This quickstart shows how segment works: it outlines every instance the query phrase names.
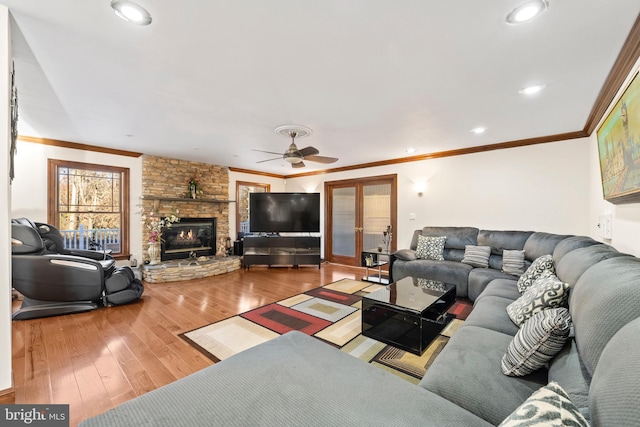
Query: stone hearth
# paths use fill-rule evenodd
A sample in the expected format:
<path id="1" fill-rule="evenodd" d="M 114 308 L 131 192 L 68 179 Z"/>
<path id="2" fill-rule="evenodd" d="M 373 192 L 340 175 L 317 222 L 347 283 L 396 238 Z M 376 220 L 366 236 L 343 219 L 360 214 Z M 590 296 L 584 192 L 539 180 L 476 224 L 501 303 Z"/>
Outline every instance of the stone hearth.
<path id="1" fill-rule="evenodd" d="M 151 283 L 159 283 L 198 279 L 226 273 L 241 269 L 241 257 L 237 256 L 230 256 L 228 257 L 209 257 L 192 260 L 187 259 L 181 260 L 166 261 L 155 265 L 142 265 L 141 270 L 144 281 Z"/>

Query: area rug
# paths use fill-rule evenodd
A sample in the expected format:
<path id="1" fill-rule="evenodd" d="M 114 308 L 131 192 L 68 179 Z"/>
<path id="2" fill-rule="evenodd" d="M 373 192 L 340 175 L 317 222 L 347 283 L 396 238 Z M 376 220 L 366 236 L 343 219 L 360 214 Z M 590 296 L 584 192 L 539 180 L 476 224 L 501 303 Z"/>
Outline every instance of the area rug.
<path id="1" fill-rule="evenodd" d="M 460 326 L 473 307 L 470 302 L 457 301 L 448 311 L 456 316 L 433 342 L 422 355 L 418 356 L 367 337 L 361 335 L 361 297 L 385 286 L 349 279 L 343 279 L 278 302 L 266 305 L 179 335 L 184 340 L 215 362 L 223 360 L 239 352 L 274 338 L 289 331 L 297 330 L 317 338 L 351 355 L 414 383 L 418 382 L 452 335 Z"/>

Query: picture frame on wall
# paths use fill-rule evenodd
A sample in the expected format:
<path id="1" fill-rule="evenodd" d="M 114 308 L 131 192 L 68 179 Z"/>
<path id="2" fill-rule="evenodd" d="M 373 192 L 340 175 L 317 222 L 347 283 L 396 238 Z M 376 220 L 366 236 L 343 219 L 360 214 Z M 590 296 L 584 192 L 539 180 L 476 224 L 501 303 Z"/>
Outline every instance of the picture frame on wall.
<path id="1" fill-rule="evenodd" d="M 637 72 L 597 131 L 598 150 L 604 200 L 615 204 L 640 203 L 640 79 Z"/>

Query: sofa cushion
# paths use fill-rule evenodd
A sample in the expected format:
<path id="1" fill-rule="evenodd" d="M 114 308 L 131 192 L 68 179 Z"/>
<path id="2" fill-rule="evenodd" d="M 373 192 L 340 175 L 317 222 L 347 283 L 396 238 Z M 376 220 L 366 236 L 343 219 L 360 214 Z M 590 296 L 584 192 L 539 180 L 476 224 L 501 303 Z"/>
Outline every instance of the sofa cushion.
<path id="1" fill-rule="evenodd" d="M 556 275 L 571 286 L 575 284 L 584 272 L 593 265 L 605 259 L 611 258 L 624 255 L 608 245 L 604 244 L 599 244 L 576 249 L 563 256 L 559 261 L 555 262 Z"/>
<path id="2" fill-rule="evenodd" d="M 572 236 L 568 235 L 561 235 L 542 232 L 534 232 L 527 240 L 524 245 L 525 257 L 528 261 L 532 261 L 543 255 L 552 254 L 559 243 Z"/>
<path id="3" fill-rule="evenodd" d="M 534 260 L 530 266 L 518 279 L 517 286 L 520 293 L 524 293 L 535 281 L 535 280 L 544 275 L 551 274 L 555 274 L 555 268 L 553 258 L 551 255 L 543 255 Z"/>
<path id="4" fill-rule="evenodd" d="M 461 262 L 464 257 L 464 250 L 458 249 L 446 248 L 446 241 L 445 243 L 445 247 L 443 252 L 443 256 L 445 260 L 449 260 L 454 261 Z"/>
<path id="5" fill-rule="evenodd" d="M 486 296 L 477 301 L 473 309 L 465 321 L 464 325 L 481 327 L 512 336 L 513 336 L 519 331 L 519 327 L 510 320 L 506 311 L 506 307 L 514 301 L 512 299 L 496 296 Z"/>
<path id="6" fill-rule="evenodd" d="M 495 425 L 499 424 L 535 391 L 547 383 L 547 371 L 542 369 L 524 377 L 508 377 L 500 373 L 500 361 L 513 336 L 478 327 L 463 325 L 452 337 L 427 371 L 419 385 L 445 398 Z"/>
<path id="7" fill-rule="evenodd" d="M 465 250 L 464 257 L 461 262 L 470 265 L 474 267 L 484 268 L 488 267 L 489 260 L 489 256 L 491 252 L 491 246 L 484 246 L 466 245 Z"/>
<path id="8" fill-rule="evenodd" d="M 504 249 L 509 249 L 522 250 L 526 241 L 533 233 L 532 231 L 514 231 L 492 230 L 480 230 L 478 234 L 478 245 L 486 245 L 491 247 L 493 254 L 501 256 Z"/>
<path id="9" fill-rule="evenodd" d="M 522 275 L 525 271 L 525 255 L 524 250 L 503 250 L 502 261 L 502 272 L 513 275 L 518 276 Z"/>
<path id="10" fill-rule="evenodd" d="M 473 302 L 479 297 L 490 282 L 497 279 L 507 279 L 512 280 L 516 277 L 505 273 L 498 270 L 481 268 L 475 268 L 469 273 L 468 284 L 468 296 Z"/>
<path id="11" fill-rule="evenodd" d="M 466 245 L 476 245 L 477 243 L 478 229 L 473 227 L 428 227 L 423 228 L 421 232 L 422 236 L 447 236 L 447 241 L 444 247 L 451 249 L 459 249 L 464 250 Z"/>
<path id="12" fill-rule="evenodd" d="M 640 426 L 640 411 L 638 405 L 640 401 L 640 357 L 640 319 L 636 319 L 621 328 L 613 337 L 602 352 L 599 362 L 592 378 L 589 398 L 591 421 L 594 426 Z"/>
<path id="13" fill-rule="evenodd" d="M 417 258 L 416 252 L 415 250 L 407 249 L 402 249 L 395 252 L 394 255 L 396 259 L 408 261 L 416 260 Z"/>
<path id="14" fill-rule="evenodd" d="M 518 299 L 521 295 L 518 291 L 516 285 L 517 281 L 512 278 L 498 278 L 490 281 L 475 300 L 476 306 L 479 302 L 479 300 L 487 296 L 497 296 L 509 299 L 509 300 L 514 301 Z M 470 274 L 470 281 L 471 279 L 471 272 Z M 505 308 L 505 314 L 506 312 L 506 306 Z"/>
<path id="15" fill-rule="evenodd" d="M 555 275 L 541 276 L 531 285 L 519 299 L 510 304 L 507 308 L 508 315 L 515 324 L 520 326 L 525 321 L 535 314 L 543 310 L 560 307 L 566 304 L 569 292 L 569 285 L 561 281 Z"/>
<path id="16" fill-rule="evenodd" d="M 554 258 L 554 262 L 558 262 L 568 253 L 579 248 L 595 245 L 600 243 L 589 237 L 585 236 L 573 236 L 565 239 L 558 243 L 552 253 Z"/>
<path id="17" fill-rule="evenodd" d="M 501 369 L 503 374 L 511 376 L 523 376 L 541 368 L 562 349 L 568 337 L 571 325 L 571 319 L 568 309 L 563 307 L 541 311 L 527 319 L 514 337 L 502 359 Z"/>
<path id="18" fill-rule="evenodd" d="M 416 252 L 416 256 L 418 259 L 437 260 L 444 260 L 443 255 L 444 245 L 447 238 L 446 236 L 440 236 L 436 237 L 430 236 L 418 236 L 418 242 Z"/>
<path id="19" fill-rule="evenodd" d="M 576 407 L 571 401 L 566 392 L 556 383 L 550 383 L 546 386 L 541 388 L 535 392 L 515 411 L 497 427 L 537 427 L 560 426 L 589 427 L 588 422 L 584 418 Z"/>
<path id="20" fill-rule="evenodd" d="M 548 373 L 549 381 L 557 382 L 567 393 L 571 400 L 581 412 L 586 419 L 590 420 L 588 396 L 591 377 L 581 362 L 574 338 L 569 338 L 562 350 L 549 362 Z"/>
<path id="21" fill-rule="evenodd" d="M 284 426 L 402 425 L 411 426 L 424 425 L 428 419 L 432 426 L 489 426 L 486 422 L 434 394 L 303 333 L 294 331 L 239 353 L 214 365 L 128 401 L 98 416 L 81 422 L 81 427 L 132 426 Z M 364 390 L 367 394 L 366 398 L 360 399 Z"/>
<path id="22" fill-rule="evenodd" d="M 581 359 L 589 373 L 593 375 L 602 351 L 612 337 L 626 324 L 640 316 L 640 259 L 630 256 L 622 256 L 608 259 L 599 262 L 584 272 L 571 291 L 569 302 L 569 308 L 574 323 L 575 337 Z"/>

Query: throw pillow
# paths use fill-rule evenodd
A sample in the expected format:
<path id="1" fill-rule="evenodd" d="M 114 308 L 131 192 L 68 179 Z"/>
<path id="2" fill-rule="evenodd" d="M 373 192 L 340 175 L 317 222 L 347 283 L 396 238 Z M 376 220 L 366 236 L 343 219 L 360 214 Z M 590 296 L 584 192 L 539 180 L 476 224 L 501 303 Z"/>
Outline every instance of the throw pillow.
<path id="1" fill-rule="evenodd" d="M 544 275 L 551 274 L 555 274 L 555 268 L 552 255 L 544 255 L 534 260 L 529 268 L 519 277 L 517 284 L 517 289 L 521 294 L 525 292 L 527 288 L 531 286 L 535 280 Z"/>
<path id="2" fill-rule="evenodd" d="M 502 272 L 513 275 L 519 276 L 525 273 L 524 250 L 503 250 L 503 261 Z"/>
<path id="3" fill-rule="evenodd" d="M 513 338 L 501 362 L 501 369 L 504 374 L 510 376 L 524 376 L 541 368 L 562 349 L 569 335 L 571 324 L 571 317 L 567 308 L 562 307 L 542 311 L 537 313 L 527 320 Z"/>
<path id="4" fill-rule="evenodd" d="M 549 275 L 538 278 L 525 292 L 522 296 L 512 303 L 507 306 L 507 312 L 512 321 L 517 325 L 520 326 L 528 319 L 535 314 L 546 309 L 561 307 L 566 303 L 569 291 L 569 285 L 561 281 L 554 275 Z"/>
<path id="5" fill-rule="evenodd" d="M 423 236 L 418 236 L 418 240 L 416 252 L 416 257 L 419 259 L 440 260 L 444 260 L 443 255 L 444 247 L 446 239 L 446 236 L 440 236 L 436 237 L 430 236 Z"/>
<path id="6" fill-rule="evenodd" d="M 464 257 L 461 262 L 475 267 L 486 268 L 488 267 L 489 258 L 491 253 L 491 246 L 483 246 L 465 245 L 465 250 Z"/>
<path id="7" fill-rule="evenodd" d="M 563 426 L 589 427 L 588 423 L 568 397 L 567 394 L 558 383 L 552 382 L 546 386 L 541 388 L 535 392 L 521 405 L 500 424 L 499 427 L 534 427 Z"/>

